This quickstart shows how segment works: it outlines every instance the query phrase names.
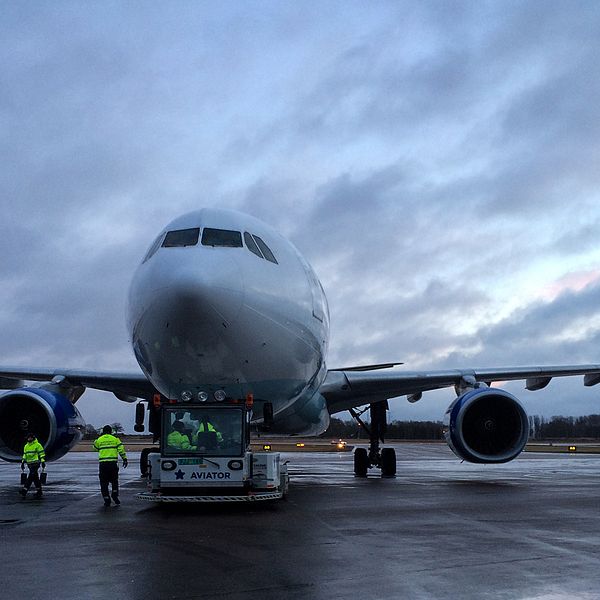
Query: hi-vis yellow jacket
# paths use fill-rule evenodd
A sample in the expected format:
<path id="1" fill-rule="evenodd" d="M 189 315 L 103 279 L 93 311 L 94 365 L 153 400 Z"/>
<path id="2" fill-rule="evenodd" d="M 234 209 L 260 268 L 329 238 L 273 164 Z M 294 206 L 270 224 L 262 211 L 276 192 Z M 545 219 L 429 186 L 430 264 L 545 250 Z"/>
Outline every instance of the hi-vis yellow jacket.
<path id="1" fill-rule="evenodd" d="M 119 438 L 110 434 L 105 434 L 97 438 L 93 445 L 94 449 L 99 452 L 99 462 L 117 461 L 119 454 L 123 460 L 127 458 L 123 444 Z"/>
<path id="2" fill-rule="evenodd" d="M 24 447 L 24 451 L 23 455 L 22 460 L 28 464 L 39 462 L 44 463 L 45 461 L 45 452 L 43 447 L 37 439 L 36 437 L 32 442 L 27 442 Z"/>
<path id="3" fill-rule="evenodd" d="M 187 435 L 183 434 L 178 431 L 172 431 L 168 436 L 167 442 L 170 447 L 178 449 L 187 450 L 196 450 L 196 447 L 191 444 Z"/>
<path id="4" fill-rule="evenodd" d="M 201 422 L 199 426 L 198 430 L 192 437 L 192 441 L 197 444 L 198 435 L 199 433 L 208 432 L 215 432 L 218 442 L 222 442 L 223 438 L 222 434 L 209 422 Z"/>

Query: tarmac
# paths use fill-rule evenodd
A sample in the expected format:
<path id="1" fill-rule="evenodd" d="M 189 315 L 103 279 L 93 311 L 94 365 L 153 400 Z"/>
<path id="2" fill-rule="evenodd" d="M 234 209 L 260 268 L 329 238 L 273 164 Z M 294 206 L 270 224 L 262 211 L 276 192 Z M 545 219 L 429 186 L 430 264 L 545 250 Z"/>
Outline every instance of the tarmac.
<path id="1" fill-rule="evenodd" d="M 290 462 L 291 486 L 288 500 L 265 504 L 158 506 L 137 500 L 134 495 L 146 488 L 136 463 L 139 453 L 130 453 L 130 468 L 120 471 L 122 506 L 104 508 L 99 492 L 95 454 L 74 452 L 48 467 L 48 482 L 43 499 L 20 499 L 18 464 L 0 463 L 0 531 L 3 553 L 0 562 L 2 597 L 9 599 L 144 599 L 305 600 L 366 598 L 370 600 L 413 599 L 600 599 L 600 459 L 597 455 L 528 453 L 503 466 L 462 464 L 443 444 L 397 444 L 398 477 L 384 480 L 374 472 L 366 480 L 353 477 L 352 452 L 292 452 L 281 455 Z"/>

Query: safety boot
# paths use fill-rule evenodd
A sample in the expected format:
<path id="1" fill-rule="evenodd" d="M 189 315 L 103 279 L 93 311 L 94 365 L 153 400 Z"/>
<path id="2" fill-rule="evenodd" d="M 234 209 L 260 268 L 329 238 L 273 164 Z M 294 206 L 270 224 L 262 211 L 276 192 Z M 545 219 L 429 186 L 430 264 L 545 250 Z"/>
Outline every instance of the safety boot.
<path id="1" fill-rule="evenodd" d="M 19 489 L 19 494 L 24 498 L 26 497 L 28 489 L 24 487 L 20 490 Z"/>
<path id="2" fill-rule="evenodd" d="M 114 500 L 115 505 L 120 505 L 121 502 L 117 493 L 113 492 L 111 495 L 112 497 L 113 502 Z"/>
<path id="3" fill-rule="evenodd" d="M 109 496 L 103 496 L 104 501 L 104 505 L 105 507 L 109 507 L 111 504 L 111 500 Z"/>
<path id="4" fill-rule="evenodd" d="M 40 489 L 38 489 L 35 494 L 35 498 L 41 498 L 43 495 L 42 490 Z"/>

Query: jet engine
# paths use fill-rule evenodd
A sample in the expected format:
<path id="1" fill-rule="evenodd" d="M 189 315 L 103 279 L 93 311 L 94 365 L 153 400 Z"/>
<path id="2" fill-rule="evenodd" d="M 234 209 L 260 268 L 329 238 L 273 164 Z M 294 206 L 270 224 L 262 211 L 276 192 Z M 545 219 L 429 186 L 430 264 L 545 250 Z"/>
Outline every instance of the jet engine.
<path id="1" fill-rule="evenodd" d="M 30 387 L 8 391 L 0 395 L 0 458 L 9 461 L 17 462 L 21 460 L 26 437 L 29 432 L 33 432 L 45 449 L 46 461 L 56 460 L 68 452 L 82 437 L 85 424 L 77 409 L 65 396 L 55 391 L 36 387 Z"/>
<path id="2" fill-rule="evenodd" d="M 457 456 L 469 462 L 478 463 L 504 463 L 513 459 L 524 449 L 529 433 L 529 424 L 527 415 L 517 398 L 503 390 L 484 387 L 480 387 L 468 391 L 457 397 L 447 409 L 444 420 L 446 441 Z"/>

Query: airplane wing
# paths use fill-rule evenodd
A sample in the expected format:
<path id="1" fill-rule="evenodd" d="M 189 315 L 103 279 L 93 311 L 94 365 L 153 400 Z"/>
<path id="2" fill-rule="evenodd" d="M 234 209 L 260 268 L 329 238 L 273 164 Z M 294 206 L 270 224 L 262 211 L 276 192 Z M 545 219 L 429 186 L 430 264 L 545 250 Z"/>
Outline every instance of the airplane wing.
<path id="1" fill-rule="evenodd" d="M 151 398 L 157 391 L 142 373 L 130 373 L 124 374 L 118 373 L 78 370 L 45 368 L 27 369 L 20 367 L 0 367 L 0 389 L 12 389 L 22 386 L 24 381 L 51 381 L 58 377 L 62 381 L 66 380 L 72 385 L 112 392 L 121 400 L 132 401 L 138 398 Z"/>
<path id="2" fill-rule="evenodd" d="M 329 370 L 320 389 L 321 394 L 325 397 L 330 414 L 399 396 L 406 395 L 409 401 L 414 402 L 420 399 L 423 392 L 441 388 L 451 387 L 474 381 L 488 383 L 513 380 L 526 380 L 525 388 L 531 391 L 542 389 L 555 377 L 584 375 L 584 386 L 591 386 L 600 383 L 600 364 L 559 366 L 544 366 L 426 371 L 394 371 L 382 372 L 378 368 L 375 372 L 352 370 Z"/>
<path id="3" fill-rule="evenodd" d="M 525 388 L 531 391 L 542 389 L 555 377 L 583 375 L 585 387 L 600 384 L 600 363 L 590 365 L 520 367 L 423 371 L 383 371 L 384 365 L 373 365 L 373 370 L 368 371 L 361 367 L 352 367 L 345 370 L 335 369 L 329 370 L 320 388 L 321 394 L 325 397 L 330 414 L 399 396 L 406 395 L 409 401 L 414 402 L 420 399 L 423 392 L 448 387 L 460 386 L 462 382 L 473 380 L 488 383 L 513 380 L 526 380 Z M 151 398 L 157 391 L 142 373 L 120 373 L 48 368 L 25 369 L 21 367 L 0 367 L 0 389 L 11 389 L 23 385 L 23 381 L 52 381 L 55 377 L 64 378 L 72 385 L 112 392 L 120 399 L 133 401 L 137 398 Z"/>

